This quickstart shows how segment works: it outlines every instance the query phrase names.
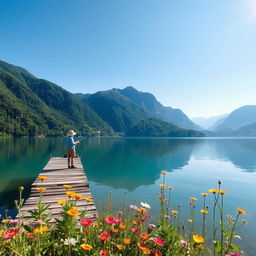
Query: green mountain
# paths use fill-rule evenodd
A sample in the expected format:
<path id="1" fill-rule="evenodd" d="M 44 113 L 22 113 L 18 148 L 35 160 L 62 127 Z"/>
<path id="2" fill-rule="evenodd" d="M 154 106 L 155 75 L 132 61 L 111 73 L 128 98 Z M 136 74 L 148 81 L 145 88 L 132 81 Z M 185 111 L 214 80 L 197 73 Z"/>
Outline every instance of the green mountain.
<path id="1" fill-rule="evenodd" d="M 65 134 L 68 129 L 75 129 L 81 134 L 91 134 L 98 130 L 107 135 L 113 134 L 112 128 L 99 117 L 86 103 L 82 102 L 75 96 L 57 85 L 45 80 L 37 78 L 24 69 L 4 62 L 0 60 L 0 132 L 17 136 L 42 134 L 47 135 L 58 135 Z"/>
<path id="2" fill-rule="evenodd" d="M 183 128 L 192 129 L 200 129 L 200 127 L 195 124 L 179 109 L 173 109 L 169 107 L 165 107 L 159 102 L 156 99 L 152 94 L 137 91 L 134 87 L 128 87 L 124 89 L 114 89 L 106 91 L 101 91 L 94 94 L 75 94 L 79 99 L 85 102 L 105 121 L 117 132 L 124 133 L 128 129 L 136 124 L 140 121 L 150 117 L 157 118 Z"/>
<path id="3" fill-rule="evenodd" d="M 239 108 L 230 113 L 220 124 L 215 127 L 215 131 L 219 131 L 227 129 L 234 131 L 241 128 L 241 127 L 249 125 L 256 122 L 256 105 L 247 105 Z"/>
<path id="4" fill-rule="evenodd" d="M 198 131 L 191 130 L 187 129 L 183 129 L 162 120 L 154 118 L 149 118 L 151 119 L 142 120 L 137 124 L 126 131 L 126 136 L 137 137 L 199 137 L 204 136 L 204 134 Z"/>

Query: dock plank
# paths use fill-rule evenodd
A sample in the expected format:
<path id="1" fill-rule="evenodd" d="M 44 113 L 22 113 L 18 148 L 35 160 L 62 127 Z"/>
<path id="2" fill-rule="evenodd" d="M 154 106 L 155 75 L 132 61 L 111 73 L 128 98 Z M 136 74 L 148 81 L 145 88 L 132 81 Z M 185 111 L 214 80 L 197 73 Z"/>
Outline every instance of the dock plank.
<path id="1" fill-rule="evenodd" d="M 30 213 L 27 211 L 35 209 L 38 202 L 40 198 L 40 192 L 35 189 L 41 187 L 45 187 L 46 189 L 43 193 L 43 197 L 40 202 L 50 205 L 48 209 L 51 214 L 51 218 L 50 222 L 54 223 L 55 219 L 59 219 L 61 218 L 60 214 L 62 209 L 61 205 L 56 203 L 60 200 L 66 200 L 68 199 L 65 193 L 67 191 L 62 185 L 71 185 L 73 186 L 71 190 L 85 197 L 94 199 L 93 198 L 89 188 L 89 183 L 82 164 L 80 158 L 74 158 L 74 165 L 78 168 L 70 169 L 67 168 L 67 159 L 60 157 L 52 157 L 43 169 L 39 175 L 40 176 L 48 176 L 48 179 L 42 182 L 37 179 L 32 183 L 30 195 L 25 202 L 21 210 L 21 213 L 25 219 L 25 221 L 29 221 L 31 217 Z M 97 210 L 94 202 L 87 202 L 83 199 L 77 201 L 77 209 L 82 210 L 86 209 L 88 214 L 87 218 L 97 218 L 98 216 Z"/>

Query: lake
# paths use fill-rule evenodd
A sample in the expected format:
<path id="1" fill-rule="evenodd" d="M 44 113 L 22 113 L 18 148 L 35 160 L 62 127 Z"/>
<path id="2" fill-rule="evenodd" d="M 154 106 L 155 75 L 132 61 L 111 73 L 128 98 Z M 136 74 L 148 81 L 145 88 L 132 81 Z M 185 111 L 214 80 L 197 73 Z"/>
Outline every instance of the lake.
<path id="1" fill-rule="evenodd" d="M 235 215 L 237 206 L 247 211 L 246 219 L 250 222 L 239 233 L 243 239 L 240 244 L 248 256 L 253 256 L 256 249 L 255 239 L 256 235 L 256 138 L 250 138 L 114 138 L 89 138 L 83 140 L 77 148 L 77 152 L 81 158 L 90 182 L 90 187 L 95 201 L 99 204 L 108 200 L 108 192 L 112 191 L 113 201 L 119 204 L 126 194 L 128 202 L 147 202 L 152 206 L 151 214 L 158 215 L 159 202 L 157 198 L 159 190 L 159 186 L 162 182 L 161 170 L 165 170 L 169 172 L 166 176 L 166 184 L 174 186 L 172 206 L 181 205 L 181 214 L 185 221 L 188 217 L 188 203 L 191 196 L 200 198 L 200 192 L 206 192 L 211 188 L 217 187 L 218 180 L 222 181 L 224 189 L 229 190 L 225 197 L 225 203 L 226 213 Z M 29 196 L 29 186 L 37 176 L 40 171 L 48 161 L 50 156 L 62 156 L 65 152 L 65 138 L 12 138 L 2 139 L 0 141 L 0 210 L 13 207 L 12 203 L 18 196 L 17 188 L 21 185 L 26 185 L 25 196 Z M 199 210 L 202 202 L 198 199 Z M 209 195 L 207 200 L 213 199 Z"/>

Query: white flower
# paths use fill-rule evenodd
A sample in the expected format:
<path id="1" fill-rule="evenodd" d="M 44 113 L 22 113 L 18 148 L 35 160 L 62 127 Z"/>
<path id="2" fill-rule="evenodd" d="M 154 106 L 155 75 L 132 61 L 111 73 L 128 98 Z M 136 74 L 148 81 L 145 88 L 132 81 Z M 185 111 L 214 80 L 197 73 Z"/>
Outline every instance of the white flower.
<path id="1" fill-rule="evenodd" d="M 75 238 L 68 238 L 64 240 L 64 244 L 67 245 L 74 245 L 72 246 L 76 245 L 77 241 Z"/>
<path id="2" fill-rule="evenodd" d="M 150 209 L 151 208 L 149 204 L 144 202 L 140 202 L 140 203 L 142 207 Z"/>
<path id="3" fill-rule="evenodd" d="M 136 210 L 139 208 L 135 205 L 130 205 L 129 207 L 131 208 L 129 209 Z"/>

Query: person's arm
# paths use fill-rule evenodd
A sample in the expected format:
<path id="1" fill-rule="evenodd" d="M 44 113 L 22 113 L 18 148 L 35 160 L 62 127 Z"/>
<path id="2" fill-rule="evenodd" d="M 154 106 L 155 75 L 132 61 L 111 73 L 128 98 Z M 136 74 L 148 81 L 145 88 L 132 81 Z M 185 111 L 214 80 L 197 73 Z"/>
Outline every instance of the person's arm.
<path id="1" fill-rule="evenodd" d="M 80 143 L 79 140 L 75 142 L 73 136 L 72 139 L 72 145 L 76 145 Z"/>

